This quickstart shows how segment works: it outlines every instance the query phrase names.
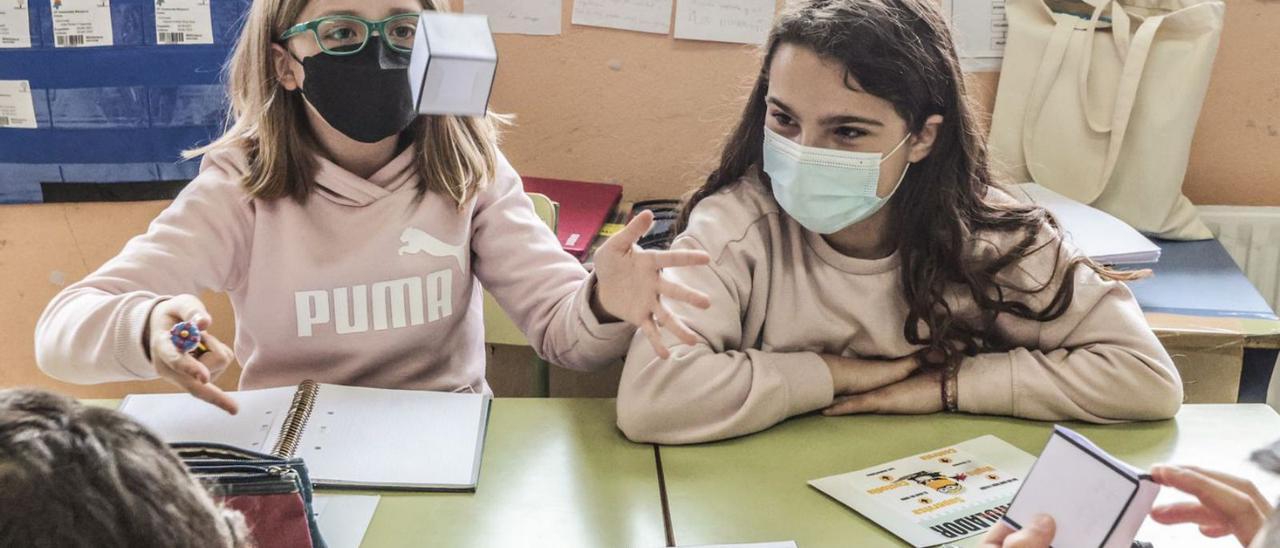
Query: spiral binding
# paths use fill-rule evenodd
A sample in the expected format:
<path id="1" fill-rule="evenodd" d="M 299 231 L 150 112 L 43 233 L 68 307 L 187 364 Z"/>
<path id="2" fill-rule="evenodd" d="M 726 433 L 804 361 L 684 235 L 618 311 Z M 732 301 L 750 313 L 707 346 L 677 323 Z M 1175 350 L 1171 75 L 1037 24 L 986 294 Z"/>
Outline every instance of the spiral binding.
<path id="1" fill-rule="evenodd" d="M 272 452 L 274 456 L 281 458 L 292 458 L 295 454 L 305 428 L 313 409 L 318 394 L 319 384 L 309 379 L 301 382 L 296 391 L 287 416 Z"/>

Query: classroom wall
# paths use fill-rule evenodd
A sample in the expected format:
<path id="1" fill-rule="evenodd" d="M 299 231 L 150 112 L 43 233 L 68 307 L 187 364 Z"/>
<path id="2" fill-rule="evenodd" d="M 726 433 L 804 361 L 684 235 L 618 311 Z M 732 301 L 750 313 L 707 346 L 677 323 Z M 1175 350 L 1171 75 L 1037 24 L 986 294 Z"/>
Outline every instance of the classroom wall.
<path id="1" fill-rule="evenodd" d="M 503 148 L 523 174 L 619 182 L 626 187 L 628 200 L 674 196 L 698 182 L 707 173 L 725 131 L 737 120 L 741 102 L 760 63 L 752 47 L 673 40 L 669 37 L 569 25 L 569 0 L 565 0 L 564 35 L 558 37 L 498 36 L 502 56 L 494 107 L 518 115 L 520 124 L 510 132 Z M 1280 206 L 1280 93 L 1280 0 L 1227 0 L 1226 26 L 1194 145 L 1185 191 L 1196 204 Z M 996 73 L 979 77 L 990 88 L 978 91 L 979 101 L 988 113 L 993 102 Z"/>
<path id="2" fill-rule="evenodd" d="M 759 62 L 754 47 L 681 41 L 664 36 L 573 26 L 569 23 L 570 0 L 566 0 L 562 37 L 498 36 L 501 58 L 493 108 L 517 115 L 517 125 L 509 130 L 502 148 L 522 174 L 621 183 L 629 200 L 678 196 L 704 177 L 725 131 L 734 123 Z M 1193 150 L 1185 191 L 1199 204 L 1280 206 L 1280 47 L 1280 0 L 1228 0 L 1226 29 Z M 163 382 L 77 388 L 47 379 L 34 366 L 32 334 L 36 318 L 52 296 L 114 255 L 128 238 L 141 232 L 165 203 L 0 206 L 0 360 L 0 386 L 41 385 L 84 396 L 110 396 L 132 391 L 170 389 Z M 522 393 L 528 353 L 502 348 L 490 359 L 498 394 Z M 558 375 L 552 382 L 558 393 L 607 395 L 616 381 L 616 370 L 592 377 Z M 989 112 L 998 75 L 990 73 L 971 76 L 971 89 L 977 102 Z M 209 300 L 217 322 L 213 332 L 229 341 L 232 330 L 231 313 L 224 297 Z M 234 370 L 221 383 L 234 385 Z"/>

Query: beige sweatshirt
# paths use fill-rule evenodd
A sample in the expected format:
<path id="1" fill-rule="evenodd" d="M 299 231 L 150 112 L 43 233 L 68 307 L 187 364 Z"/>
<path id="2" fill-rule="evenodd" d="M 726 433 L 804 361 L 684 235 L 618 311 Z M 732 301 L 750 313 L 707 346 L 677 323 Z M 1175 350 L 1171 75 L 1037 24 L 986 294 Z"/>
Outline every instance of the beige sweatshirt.
<path id="1" fill-rule="evenodd" d="M 704 249 L 713 259 L 709 266 L 671 270 L 665 275 L 709 294 L 713 304 L 707 311 L 671 302 L 671 306 L 702 339 L 698 344 L 674 346 L 670 360 L 657 357 L 642 333 L 633 340 L 618 394 L 618 426 L 631 440 L 675 444 L 721 439 L 761 431 L 787 418 L 827 407 L 835 398 L 832 377 L 820 354 L 892 359 L 907 356 L 920 349 L 904 340 L 903 330 L 908 310 L 901 289 L 898 255 L 876 260 L 862 260 L 839 254 L 818 234 L 807 231 L 783 212 L 757 179 L 749 178 L 702 201 L 693 212 L 688 229 L 672 244 L 674 249 Z M 1048 420 L 1078 419 L 1094 422 L 1167 418 L 1175 414 L 1182 400 L 1181 380 L 1170 358 L 1149 327 L 1131 292 L 1122 283 L 1105 281 L 1089 268 L 1077 268 L 1075 295 L 1069 310 L 1055 321 L 1038 322 L 1001 314 L 996 327 L 1020 347 L 1010 352 L 982 354 L 963 360 L 958 372 L 960 411 Z M 1056 242 L 1029 257 L 1002 279 L 1023 287 L 1036 287 L 1057 274 L 1054 285 L 1030 298 L 1020 298 L 1040 311 L 1061 282 L 1061 267 L 1055 272 Z M 1011 234 L 980 237 L 971 252 L 986 256 L 1017 241 Z M 956 291 L 951 301 L 958 318 L 975 318 L 976 305 Z M 1068 244 L 1061 249 L 1064 256 L 1079 253 Z M 1047 240 L 1060 237 L 1046 229 Z"/>

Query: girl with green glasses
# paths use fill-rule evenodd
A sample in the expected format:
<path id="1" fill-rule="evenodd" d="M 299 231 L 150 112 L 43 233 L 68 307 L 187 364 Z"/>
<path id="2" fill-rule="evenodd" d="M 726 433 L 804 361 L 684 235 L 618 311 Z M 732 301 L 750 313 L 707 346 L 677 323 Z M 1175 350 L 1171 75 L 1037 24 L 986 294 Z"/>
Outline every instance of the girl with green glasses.
<path id="1" fill-rule="evenodd" d="M 487 392 L 482 287 L 494 296 L 541 356 L 559 365 L 586 370 L 602 367 L 621 357 L 638 325 L 658 341 L 659 325 L 687 341 L 693 337 L 658 297 L 707 307 L 706 296 L 664 279 L 661 269 L 706 263 L 703 252 L 650 252 L 633 246 L 653 220 L 644 214 L 597 252 L 593 275 L 562 249 L 556 236 L 536 215 L 516 171 L 497 148 L 499 117 L 419 116 L 412 103 L 407 71 L 419 12 L 442 9 L 443 0 L 254 0 L 228 69 L 231 126 L 218 141 L 188 154 L 203 157 L 200 174 L 148 229 L 103 268 L 56 296 L 37 325 L 38 364 L 53 377 L 84 383 L 163 377 L 205 400 L 234 413 L 237 402 L 212 383 L 213 376 L 236 359 L 242 365 L 241 388 L 294 385 L 305 379 L 345 385 L 444 391 Z M 191 356 L 177 351 L 167 332 L 177 322 L 192 321 L 204 332 L 213 319 L 198 295 L 208 291 L 229 293 L 235 312 L 235 350 L 211 335 L 203 338 L 210 351 Z"/>
<path id="2" fill-rule="evenodd" d="M 349 15 L 337 15 L 321 17 L 289 28 L 281 37 L 281 41 L 286 41 L 297 35 L 310 32 L 323 52 L 333 55 L 349 55 L 359 53 L 368 42 L 370 36 L 377 32 L 387 47 L 400 52 L 411 52 L 418 22 L 418 13 L 397 14 L 379 21 L 372 21 Z"/>

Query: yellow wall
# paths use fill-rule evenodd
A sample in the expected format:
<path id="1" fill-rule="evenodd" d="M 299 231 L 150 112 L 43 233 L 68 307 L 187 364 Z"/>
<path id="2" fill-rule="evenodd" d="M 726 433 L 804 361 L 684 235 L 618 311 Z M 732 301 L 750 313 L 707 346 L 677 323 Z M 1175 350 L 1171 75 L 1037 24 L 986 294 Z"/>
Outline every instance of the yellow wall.
<path id="1" fill-rule="evenodd" d="M 503 147 L 516 167 L 526 175 L 618 182 L 625 186 L 628 200 L 679 195 L 704 177 L 723 135 L 740 111 L 740 101 L 758 68 L 758 56 L 750 46 L 677 41 L 665 36 L 571 26 L 567 0 L 561 37 L 498 36 L 501 61 L 493 108 L 518 115 L 518 125 L 509 132 Z M 1209 204 L 1280 205 L 1280 32 L 1280 2 L 1265 0 L 1228 0 L 1227 25 L 1193 152 L 1186 190 L 1195 202 Z M 67 282 L 75 281 L 117 252 L 129 237 L 142 232 L 164 203 L 0 206 L 0 334 L 0 386 L 37 383 L 84 395 L 111 395 L 127 390 L 168 388 L 158 383 L 77 390 L 44 378 L 34 367 L 31 333 L 40 311 L 59 288 L 56 272 Z M 997 75 L 983 73 L 972 78 L 974 96 L 989 109 Z M 215 333 L 230 340 L 231 313 L 224 299 L 214 299 Z"/>

